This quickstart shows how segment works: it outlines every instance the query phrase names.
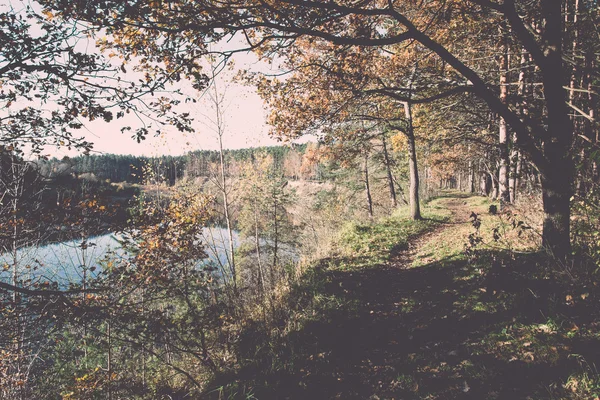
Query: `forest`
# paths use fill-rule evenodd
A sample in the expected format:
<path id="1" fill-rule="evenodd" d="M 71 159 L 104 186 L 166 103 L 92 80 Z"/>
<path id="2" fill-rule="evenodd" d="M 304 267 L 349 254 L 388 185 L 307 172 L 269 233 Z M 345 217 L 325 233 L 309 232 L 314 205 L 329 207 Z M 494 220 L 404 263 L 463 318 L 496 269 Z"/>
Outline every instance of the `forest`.
<path id="1" fill-rule="evenodd" d="M 600 73 L 600 7 L 595 0 L 280 0 L 84 0 L 9 0 L 0 10 L 0 399 L 49 399 L 600 399 L 600 128 L 598 124 Z M 232 70 L 234 83 L 253 88 L 264 103 L 270 135 L 282 145 L 230 150 L 225 139 L 236 136 L 226 119 L 244 117 L 228 107 L 228 86 L 221 83 Z M 119 149 L 178 132 L 194 136 L 209 129 L 217 149 L 151 157 L 95 153 L 88 127 L 101 123 L 123 134 Z M 255 67 L 233 67 L 239 54 L 252 55 Z M 201 127 L 195 116 L 198 107 L 210 122 Z M 78 155 L 56 157 L 60 148 Z"/>
<path id="2" fill-rule="evenodd" d="M 219 162 L 219 151 L 199 150 L 180 156 L 168 156 L 154 157 L 108 154 L 91 155 L 72 157 L 64 157 L 60 160 L 56 158 L 39 161 L 40 173 L 45 176 L 72 174 L 88 179 L 121 183 L 140 184 L 151 182 L 172 186 L 183 179 L 188 180 L 200 177 L 207 177 L 215 173 L 210 168 Z M 261 155 L 268 155 L 273 158 L 274 168 L 281 170 L 284 175 L 292 180 L 300 177 L 300 173 L 298 161 L 306 151 L 307 144 L 290 147 L 278 146 L 259 148 L 251 148 L 232 150 L 223 149 L 223 154 L 229 164 L 237 162 L 247 162 Z"/>

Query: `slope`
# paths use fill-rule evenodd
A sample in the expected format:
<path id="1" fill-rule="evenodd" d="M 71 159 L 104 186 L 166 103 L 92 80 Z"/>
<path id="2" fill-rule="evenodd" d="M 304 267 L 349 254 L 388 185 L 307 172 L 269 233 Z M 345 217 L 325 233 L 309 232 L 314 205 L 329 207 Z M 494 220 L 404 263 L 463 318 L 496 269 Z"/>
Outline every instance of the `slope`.
<path id="1" fill-rule="evenodd" d="M 497 223 L 510 221 L 507 215 L 488 216 L 488 199 L 450 194 L 428 204 L 428 220 L 414 223 L 402 218 L 384 220 L 374 225 L 353 225 L 340 238 L 341 254 L 323 261 L 307 274 L 292 291 L 275 328 L 265 332 L 255 325 L 248 326 L 239 345 L 239 356 L 244 362 L 234 380 L 222 385 L 218 391 L 223 398 L 292 399 L 529 399 L 553 398 L 594 399 L 600 394 L 600 381 L 596 367 L 600 362 L 598 290 L 591 282 L 568 280 L 540 253 L 484 247 L 474 238 L 498 235 Z M 479 231 L 474 229 L 470 220 L 474 220 L 484 221 Z"/>

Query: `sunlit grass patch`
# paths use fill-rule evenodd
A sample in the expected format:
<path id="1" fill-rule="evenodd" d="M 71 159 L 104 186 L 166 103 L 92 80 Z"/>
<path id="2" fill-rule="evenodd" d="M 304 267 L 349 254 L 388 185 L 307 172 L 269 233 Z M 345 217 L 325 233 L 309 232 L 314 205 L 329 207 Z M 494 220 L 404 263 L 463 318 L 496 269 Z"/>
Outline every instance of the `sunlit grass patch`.
<path id="1" fill-rule="evenodd" d="M 433 238 L 422 246 L 415 255 L 412 266 L 417 267 L 424 266 L 433 263 L 441 262 L 448 263 L 465 259 L 464 251 L 468 236 L 472 231 L 472 227 L 468 224 L 460 224 L 447 227 L 440 235 Z"/>
<path id="2" fill-rule="evenodd" d="M 469 235 L 474 234 L 481 238 L 478 248 L 486 250 L 506 250 L 516 252 L 530 252 L 539 249 L 539 239 L 534 231 L 510 207 L 500 212 L 498 202 L 481 196 L 462 197 L 458 198 L 448 196 L 435 199 L 430 202 L 428 206 L 450 214 L 449 207 L 454 207 L 456 214 L 453 219 L 440 234 L 423 244 L 414 258 L 412 266 L 419 267 L 434 263 L 451 264 L 452 262 L 466 260 L 465 251 L 469 243 Z M 472 225 L 475 216 L 480 224 L 478 230 Z"/>
<path id="3" fill-rule="evenodd" d="M 568 393 L 569 398 L 575 400 L 600 399 L 600 373 L 599 368 L 595 365 L 591 365 L 584 361 L 582 363 L 582 371 L 578 373 L 571 375 L 562 386 L 564 390 Z"/>
<path id="4" fill-rule="evenodd" d="M 338 248 L 342 255 L 353 258 L 354 265 L 344 264 L 348 268 L 355 267 L 374 266 L 388 261 L 392 251 L 406 248 L 409 239 L 432 228 L 447 219 L 449 215 L 447 211 L 433 207 L 424 207 L 424 219 L 416 221 L 409 219 L 407 208 L 400 208 L 391 216 L 370 224 L 354 222 L 348 223 L 341 229 L 338 240 Z"/>
<path id="5" fill-rule="evenodd" d="M 464 251 L 469 235 L 475 230 L 468 219 L 469 213 L 474 212 L 478 214 L 487 213 L 492 203 L 489 198 L 477 196 L 472 197 L 454 198 L 443 197 L 432 200 L 427 206 L 437 210 L 448 218 L 452 215 L 448 202 L 455 202 L 454 207 L 460 208 L 460 212 L 464 213 L 464 215 L 455 215 L 454 220 L 450 222 L 440 234 L 423 244 L 414 258 L 412 266 L 417 267 L 439 262 L 450 263 L 465 259 Z"/>

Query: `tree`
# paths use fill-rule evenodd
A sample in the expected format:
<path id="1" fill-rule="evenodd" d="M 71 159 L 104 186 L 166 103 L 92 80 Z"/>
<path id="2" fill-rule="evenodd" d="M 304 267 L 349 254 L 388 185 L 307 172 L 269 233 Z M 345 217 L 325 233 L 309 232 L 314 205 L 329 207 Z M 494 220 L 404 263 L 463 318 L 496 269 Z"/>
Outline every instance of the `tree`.
<path id="1" fill-rule="evenodd" d="M 285 80 L 261 78 L 256 80 L 261 94 L 265 98 L 272 110 L 270 120 L 273 127 L 273 133 L 279 137 L 294 138 L 307 133 L 319 135 L 327 142 L 363 139 L 364 148 L 377 132 L 393 128 L 399 130 L 407 136 L 409 145 L 407 149 L 409 164 L 411 218 L 421 219 L 419 200 L 419 177 L 412 112 L 413 102 L 426 102 L 431 100 L 413 98 L 412 90 L 416 83 L 418 67 L 404 58 L 398 59 L 375 49 L 364 50 L 356 46 L 350 46 L 340 49 L 333 45 L 320 45 L 315 51 L 304 41 L 300 41 L 295 52 L 289 52 L 285 68 L 290 71 Z M 405 85 L 408 96 L 404 99 L 385 91 L 387 85 L 384 81 Z M 357 132 L 351 124 L 368 122 L 371 135 L 360 134 L 355 138 L 343 132 Z M 398 78 L 391 73 L 401 69 L 412 69 L 406 78 Z M 392 176 L 388 174 L 393 206 L 396 202 Z"/>
<path id="2" fill-rule="evenodd" d="M 188 190 L 179 190 L 165 204 L 152 199 L 142 199 L 134 212 L 131 225 L 122 231 L 122 243 L 126 256 L 108 258 L 104 263 L 104 271 L 90 284 L 101 290 L 98 295 L 86 296 L 78 306 L 95 311 L 77 315 L 70 322 L 76 325 L 88 323 L 93 336 L 104 352 L 102 363 L 105 374 L 101 372 L 99 378 L 102 384 L 92 385 L 92 393 L 105 392 L 108 398 L 129 398 L 149 390 L 144 373 L 148 358 L 179 373 L 199 390 L 203 386 L 198 382 L 195 370 L 200 366 L 214 372 L 217 368 L 211 354 L 212 346 L 217 346 L 219 341 L 206 340 L 208 334 L 217 334 L 221 322 L 218 317 L 219 310 L 209 307 L 209 293 L 214 287 L 212 271 L 198 263 L 207 256 L 201 234 L 209 219 L 209 198 Z M 140 363 L 131 363 L 126 354 L 134 354 L 142 359 Z M 85 388 L 75 387 L 73 398 L 81 397 Z M 84 376 L 94 378 L 94 374 L 83 370 Z M 120 353 L 111 351 L 119 343 Z M 143 378 L 141 389 L 139 383 L 131 384 Z M 76 384 L 86 382 L 76 378 Z"/>
<path id="3" fill-rule="evenodd" d="M 509 181 L 510 177 L 509 146 L 508 142 L 509 138 L 508 127 L 505 119 L 500 116 L 499 125 L 499 137 L 500 157 L 499 174 L 498 178 L 499 184 L 499 194 L 501 206 L 506 203 L 510 203 L 510 186 Z M 509 59 L 508 40 L 505 27 L 500 26 L 500 55 L 499 59 L 500 83 L 500 100 L 505 106 L 508 102 L 508 89 Z"/>
<path id="4" fill-rule="evenodd" d="M 40 285 L 40 280 L 35 278 L 31 271 L 37 269 L 38 265 L 31 265 L 19 250 L 26 246 L 36 246 L 43 238 L 41 226 L 44 183 L 34 164 L 24 160 L 13 152 L 8 153 L 3 151 L 0 155 L 0 236 L 0 253 L 3 265 L 0 279 L 16 288 L 32 289 Z M 0 368 L 3 373 L 0 381 L 2 398 L 26 399 L 28 392 L 26 382 L 28 381 L 37 358 L 36 353 L 39 349 L 39 343 L 47 330 L 36 325 L 35 317 L 31 314 L 36 305 L 26 294 L 12 291 L 0 296 L 0 307 L 3 323 L 0 341 L 2 348 L 0 359 Z"/>
<path id="5" fill-rule="evenodd" d="M 287 263 L 286 250 L 289 254 L 290 246 L 295 243 L 296 236 L 295 229 L 288 210 L 295 200 L 293 191 L 288 187 L 288 182 L 282 175 L 282 171 L 276 167 L 272 156 L 258 154 L 255 161 L 246 164 L 244 176 L 240 183 L 243 195 L 242 200 L 243 207 L 240 213 L 240 225 L 242 237 L 253 240 L 253 249 L 247 253 L 254 253 L 251 261 L 255 262 L 258 269 L 256 274 L 259 287 L 263 296 L 268 289 L 272 293 L 285 274 L 284 268 Z"/>
<path id="6" fill-rule="evenodd" d="M 38 12 L 30 5 L 17 10 L 11 5 L 0 12 L 0 101 L 3 111 L 0 115 L 0 145 L 10 150 L 42 155 L 48 146 L 63 146 L 89 151 L 93 144 L 77 136 L 73 133 L 82 128 L 86 119 L 90 121 L 101 119 L 108 122 L 123 117 L 129 113 L 164 116 L 164 124 L 171 124 L 182 130 L 188 129 L 189 120 L 186 113 L 178 115 L 172 106 L 180 101 L 159 97 L 149 101 L 143 96 L 161 92 L 165 84 L 184 68 L 204 83 L 198 68 L 183 65 L 169 75 L 146 73 L 145 80 L 129 80 L 123 76 L 127 69 L 127 60 L 122 60 L 120 65 L 97 52 L 86 52 L 79 50 L 78 42 L 90 41 L 94 32 L 82 24 L 61 20 L 48 11 Z M 151 128 L 151 123 L 135 130 L 135 137 L 141 141 Z M 133 129 L 125 126 L 124 130 Z"/>
<path id="7" fill-rule="evenodd" d="M 287 49 L 300 39 L 330 43 L 340 47 L 351 45 L 383 49 L 403 43 L 416 42 L 453 72 L 455 79 L 450 81 L 451 93 L 471 92 L 483 99 L 491 110 L 505 120 L 515 133 L 519 149 L 532 161 L 541 174 L 544 208 L 543 245 L 561 259 L 570 254 L 570 204 L 574 166 L 570 151 L 574 132 L 564 87 L 569 81 L 571 66 L 563 60 L 565 34 L 562 2 L 551 0 L 529 2 L 510 0 L 500 3 L 488 0 L 429 2 L 425 8 L 411 2 L 372 0 L 357 3 L 348 1 L 328 2 L 286 0 L 267 4 L 259 1 L 197 2 L 193 4 L 173 2 L 166 9 L 158 2 L 142 2 L 133 7 L 126 3 L 112 1 L 73 3 L 62 0 L 47 0 L 43 3 L 59 8 L 65 16 L 83 18 L 100 26 L 110 26 L 112 33 L 133 41 L 124 50 L 129 51 L 158 33 L 194 42 L 218 40 L 228 35 L 245 34 L 249 47 L 270 55 L 281 49 Z M 533 64 L 538 70 L 544 97 L 536 106 L 544 121 L 527 118 L 501 100 L 495 85 L 468 60 L 460 58 L 460 52 L 453 52 L 453 47 L 468 47 L 467 42 L 479 32 L 469 32 L 469 26 L 459 23 L 466 18 L 488 20 L 484 23 L 491 27 L 506 25 L 512 39 L 529 53 Z M 464 31 L 452 36 L 452 42 L 448 42 L 440 27 L 460 26 Z M 132 36 L 131 26 L 137 30 Z"/>
<path id="8" fill-rule="evenodd" d="M 283 165 L 283 169 L 285 176 L 293 180 L 298 180 L 300 177 L 300 172 L 302 160 L 302 155 L 299 151 L 294 148 L 292 148 L 286 155 L 284 159 Z"/>

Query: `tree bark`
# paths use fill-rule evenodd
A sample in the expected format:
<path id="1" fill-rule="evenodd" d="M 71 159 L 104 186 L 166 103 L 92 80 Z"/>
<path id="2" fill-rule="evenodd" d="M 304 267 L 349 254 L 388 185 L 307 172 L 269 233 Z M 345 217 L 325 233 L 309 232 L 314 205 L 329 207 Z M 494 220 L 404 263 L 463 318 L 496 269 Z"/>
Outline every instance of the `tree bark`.
<path id="1" fill-rule="evenodd" d="M 387 147 L 385 132 L 382 132 L 381 136 L 383 149 L 384 161 L 385 164 L 388 183 L 390 193 L 390 197 L 392 208 L 396 208 L 398 204 L 393 176 L 391 169 L 391 164 Z"/>
<path id="2" fill-rule="evenodd" d="M 596 116 L 597 100 L 593 85 L 594 80 L 591 71 L 594 71 L 595 65 L 593 52 L 589 51 L 586 55 L 587 82 L 588 98 L 588 113 L 591 120 L 585 120 L 584 130 L 585 134 L 594 145 L 598 146 L 599 140 L 599 132 L 597 124 L 592 123 L 592 121 L 596 121 Z M 600 181 L 598 173 L 598 162 L 593 158 L 591 168 L 591 178 L 595 183 Z"/>
<path id="3" fill-rule="evenodd" d="M 369 218 L 373 219 L 373 206 L 369 180 L 368 157 L 368 152 L 365 156 L 364 165 L 364 170 L 365 188 L 366 196 L 368 211 Z"/>
<path id="4" fill-rule="evenodd" d="M 255 252 L 256 252 L 259 280 L 261 292 L 261 296 L 264 296 L 265 290 L 264 273 L 262 265 L 261 256 L 260 239 L 259 232 L 258 209 L 258 205 L 256 200 L 254 200 L 254 224 Z"/>
<path id="5" fill-rule="evenodd" d="M 469 179 L 468 184 L 470 194 L 471 193 L 475 193 L 475 171 L 472 160 L 469 160 L 469 167 L 468 165 L 469 173 Z"/>
<path id="6" fill-rule="evenodd" d="M 570 255 L 570 199 L 572 195 L 571 184 L 572 186 L 572 175 L 567 170 L 559 164 L 551 170 L 541 175 L 542 185 L 544 217 L 543 226 L 543 247 L 549 251 L 553 256 L 560 260 L 564 260 Z"/>
<path id="7" fill-rule="evenodd" d="M 220 179 L 220 188 L 222 192 L 223 205 L 228 237 L 228 255 L 226 251 L 227 258 L 231 274 L 234 291 L 237 291 L 237 275 L 236 270 L 232 222 L 231 221 L 227 182 L 225 166 L 223 143 L 223 136 L 225 132 L 225 124 L 223 120 L 224 115 L 223 104 L 225 94 L 218 91 L 216 81 L 213 81 L 213 87 L 214 91 L 212 100 L 215 108 L 215 127 L 218 139 L 219 147 Z"/>
<path id="8" fill-rule="evenodd" d="M 548 133 L 542 142 L 542 147 L 547 163 L 540 169 L 542 186 L 544 215 L 543 230 L 543 246 L 559 260 L 564 260 L 569 257 L 571 251 L 570 238 L 570 199 L 572 195 L 573 162 L 570 154 L 570 150 L 573 138 L 573 127 L 566 101 L 566 93 L 562 86 L 566 84 L 565 74 L 563 70 L 562 47 L 563 29 L 561 11 L 561 3 L 553 0 L 542 0 L 542 11 L 546 20 L 546 24 L 543 36 L 546 59 L 546 63 L 542 69 L 543 84 L 548 116 Z"/>
<path id="9" fill-rule="evenodd" d="M 494 173 L 490 172 L 489 174 L 491 183 L 492 185 L 492 189 L 490 193 L 490 197 L 495 200 L 499 198 L 499 192 L 500 194 L 499 185 L 499 181 L 497 177 Z"/>
<path id="10" fill-rule="evenodd" d="M 412 118 L 412 109 L 411 104 L 408 102 L 404 104 L 407 125 L 406 134 L 408 145 L 410 186 L 409 191 L 410 216 L 414 220 L 418 220 L 422 219 L 419 200 L 419 179 L 414 130 Z"/>
<path id="11" fill-rule="evenodd" d="M 572 58 L 574 59 L 577 57 L 578 47 L 579 30 L 578 17 L 580 10 L 580 0 L 575 0 L 574 8 L 573 13 L 573 35 L 574 35 L 571 49 L 572 53 Z M 569 102 L 573 103 L 576 98 L 576 93 L 575 89 L 579 74 L 577 62 L 574 62 L 572 68 L 569 86 L 569 97 L 568 95 Z M 567 11 L 565 15 L 568 20 L 568 9 L 569 1 L 564 5 L 567 7 Z"/>
<path id="12" fill-rule="evenodd" d="M 273 260 L 270 271 L 271 286 L 274 290 L 276 282 L 275 272 L 278 264 L 279 231 L 278 210 L 278 206 L 277 189 L 272 193 L 273 207 L 273 226 L 274 230 L 273 241 Z"/>
<path id="13" fill-rule="evenodd" d="M 517 92 L 518 98 L 518 110 L 522 117 L 525 118 L 529 116 L 528 96 L 532 94 L 528 89 L 528 82 L 529 76 L 528 71 L 529 67 L 527 65 L 529 60 L 529 56 L 526 50 L 521 50 L 520 68 L 518 82 L 518 88 Z M 518 148 L 518 137 L 515 133 L 513 136 L 513 148 L 510 159 L 513 166 L 510 178 L 510 200 L 512 204 L 516 201 L 522 165 L 522 158 L 521 153 Z"/>
<path id="14" fill-rule="evenodd" d="M 510 187 L 510 202 L 513 203 L 516 201 L 519 187 L 520 183 L 520 178 L 522 166 L 522 159 L 519 151 L 515 150 L 511 157 L 511 164 L 514 166 L 511 170 L 510 183 L 509 181 Z"/>
<path id="15" fill-rule="evenodd" d="M 508 126 L 506 120 L 500 115 L 499 122 L 499 140 L 500 156 L 498 180 L 499 191 L 500 209 L 505 204 L 510 202 L 509 166 L 510 167 L 509 159 Z M 508 101 L 508 69 L 509 65 L 508 58 L 508 43 L 506 30 L 505 26 L 500 26 L 501 44 L 499 64 L 500 76 L 500 99 L 503 104 L 507 105 Z"/>

